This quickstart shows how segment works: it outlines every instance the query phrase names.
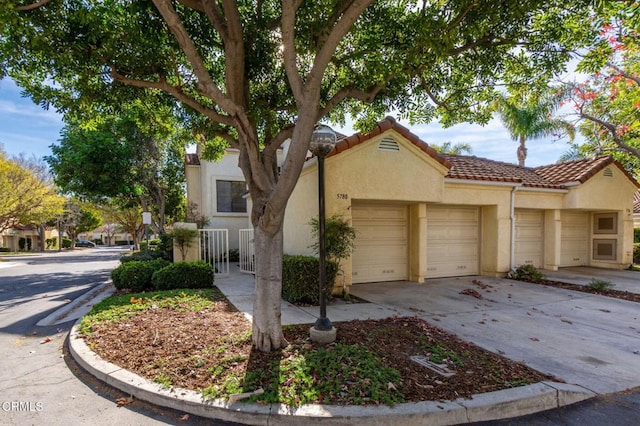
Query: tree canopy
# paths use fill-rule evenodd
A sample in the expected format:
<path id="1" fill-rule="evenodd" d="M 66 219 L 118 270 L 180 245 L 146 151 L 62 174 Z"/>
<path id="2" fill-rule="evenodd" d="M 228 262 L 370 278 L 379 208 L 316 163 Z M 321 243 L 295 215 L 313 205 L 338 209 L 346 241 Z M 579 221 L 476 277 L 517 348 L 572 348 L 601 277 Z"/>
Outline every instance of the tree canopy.
<path id="1" fill-rule="evenodd" d="M 95 112 L 90 120 L 74 119 L 64 127 L 59 145 L 51 145 L 52 155 L 45 157 L 55 175 L 56 184 L 64 191 L 86 199 L 99 200 L 106 198 L 116 198 L 121 204 L 134 203 L 155 214 L 157 232 L 163 233 L 167 215 L 174 217 L 184 214 L 184 186 L 185 182 L 183 165 L 184 147 L 188 141 L 182 128 L 178 125 L 174 116 L 161 105 L 144 103 L 150 99 L 141 98 L 120 106 L 117 113 Z"/>
<path id="2" fill-rule="evenodd" d="M 625 165 L 628 170 L 640 177 L 640 5 L 636 2 L 609 2 L 603 12 L 602 16 L 591 21 L 598 32 L 591 45 L 582 56 L 578 69 L 589 74 L 587 81 L 566 83 L 562 89 L 570 105 L 574 109 L 581 133 L 586 137 L 587 141 L 579 150 L 584 155 L 611 154 Z"/>
<path id="3" fill-rule="evenodd" d="M 253 319 L 253 342 L 261 351 L 282 346 L 280 319 L 282 232 L 285 207 L 301 172 L 314 126 L 322 119 L 340 123 L 351 113 L 362 129 L 393 110 L 414 122 L 428 121 L 439 115 L 445 124 L 470 120 L 485 122 L 490 118 L 496 84 L 525 84 L 548 79 L 563 68 L 571 50 L 587 40 L 591 28 L 582 24 L 595 0 L 453 0 L 443 1 L 379 0 L 283 1 L 185 0 L 170 1 L 77 0 L 30 3 L 24 0 L 0 0 L 2 70 L 12 76 L 35 100 L 70 113 L 83 110 L 96 101 L 114 106 L 136 97 L 144 90 L 164 92 L 167 106 L 182 105 L 179 115 L 203 144 L 223 144 L 240 149 L 239 164 L 247 182 L 252 202 L 251 218 L 255 231 L 256 265 L 256 296 Z M 292 139 L 281 170 L 276 166 L 277 150 L 286 139 Z"/>
<path id="4" fill-rule="evenodd" d="M 0 201 L 0 232 L 20 224 L 34 224 L 39 225 L 55 217 L 57 213 L 61 212 L 64 200 L 56 194 L 55 189 L 49 180 L 46 172 L 35 162 L 22 158 L 10 158 L 0 149 Z"/>

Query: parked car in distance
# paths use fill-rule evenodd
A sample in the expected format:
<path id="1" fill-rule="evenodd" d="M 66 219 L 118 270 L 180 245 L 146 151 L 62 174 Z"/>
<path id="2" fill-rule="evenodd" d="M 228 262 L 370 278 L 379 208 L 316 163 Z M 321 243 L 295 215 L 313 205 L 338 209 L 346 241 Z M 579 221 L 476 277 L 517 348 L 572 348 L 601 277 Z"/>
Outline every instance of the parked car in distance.
<path id="1" fill-rule="evenodd" d="M 84 240 L 77 240 L 75 244 L 76 247 L 85 247 L 92 248 L 96 247 L 96 244 L 90 241 Z"/>

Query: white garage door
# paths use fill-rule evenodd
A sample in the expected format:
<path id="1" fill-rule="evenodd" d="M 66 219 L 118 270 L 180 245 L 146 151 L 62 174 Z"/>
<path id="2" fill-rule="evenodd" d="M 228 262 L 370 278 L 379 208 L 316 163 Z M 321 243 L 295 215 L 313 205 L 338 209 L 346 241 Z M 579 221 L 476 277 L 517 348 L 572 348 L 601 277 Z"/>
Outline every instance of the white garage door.
<path id="1" fill-rule="evenodd" d="M 589 213 L 562 212 L 561 219 L 561 256 L 560 267 L 575 266 L 581 266 L 588 265 L 589 245 Z"/>
<path id="2" fill-rule="evenodd" d="M 356 205 L 352 209 L 353 226 L 357 232 L 355 243 L 355 249 L 352 256 L 353 282 L 359 283 L 404 280 L 408 279 L 408 229 L 407 206 L 370 204 L 371 205 Z"/>
<path id="3" fill-rule="evenodd" d="M 429 205 L 427 209 L 427 278 L 460 276 L 469 275 L 477 275 L 479 271 L 479 212 L 477 207 L 446 207 Z"/>
<path id="4" fill-rule="evenodd" d="M 515 245 L 514 262 L 515 266 L 526 265 L 532 265 L 539 268 L 543 266 L 544 219 L 544 212 L 533 210 L 515 210 Z"/>

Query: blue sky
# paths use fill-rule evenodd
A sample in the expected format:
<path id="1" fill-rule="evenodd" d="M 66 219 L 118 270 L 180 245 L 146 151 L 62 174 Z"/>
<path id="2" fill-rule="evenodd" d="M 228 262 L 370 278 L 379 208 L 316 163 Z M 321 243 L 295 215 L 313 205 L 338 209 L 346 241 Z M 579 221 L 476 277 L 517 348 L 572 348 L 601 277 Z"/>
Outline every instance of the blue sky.
<path id="1" fill-rule="evenodd" d="M 11 79 L 2 79 L 0 83 L 0 142 L 8 154 L 15 155 L 23 153 L 29 156 L 33 155 L 40 157 L 51 154 L 49 146 L 58 142 L 63 123 L 59 114 L 52 110 L 44 110 L 29 99 L 21 96 L 21 91 Z M 499 119 L 494 119 L 485 126 L 462 124 L 444 129 L 437 123 L 431 123 L 427 125 L 410 126 L 406 123 L 398 121 L 428 143 L 441 144 L 448 141 L 455 143 L 467 143 L 471 145 L 474 155 L 500 161 L 517 163 L 516 154 L 517 143 L 511 139 Z M 554 141 L 550 138 L 528 141 L 528 156 L 526 165 L 533 167 L 556 162 L 561 154 L 568 150 L 568 145 L 563 141 Z M 335 128 L 348 136 L 354 132 L 348 127 L 343 129 Z"/>

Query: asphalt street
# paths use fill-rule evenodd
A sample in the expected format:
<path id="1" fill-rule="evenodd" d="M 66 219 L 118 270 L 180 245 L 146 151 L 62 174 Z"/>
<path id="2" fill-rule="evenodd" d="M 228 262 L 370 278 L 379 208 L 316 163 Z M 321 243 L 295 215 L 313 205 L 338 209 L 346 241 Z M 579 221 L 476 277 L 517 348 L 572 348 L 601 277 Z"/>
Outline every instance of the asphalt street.
<path id="1" fill-rule="evenodd" d="M 116 400 L 130 397 L 103 384 L 79 369 L 66 350 L 65 342 L 74 320 L 47 327 L 40 327 L 35 324 L 57 309 L 108 280 L 110 271 L 117 265 L 121 250 L 99 248 L 1 258 L 0 264 L 0 425 L 149 425 L 172 424 L 189 425 L 212 424 L 210 420 L 187 416 L 183 413 L 158 408 L 139 401 L 119 407 Z"/>

